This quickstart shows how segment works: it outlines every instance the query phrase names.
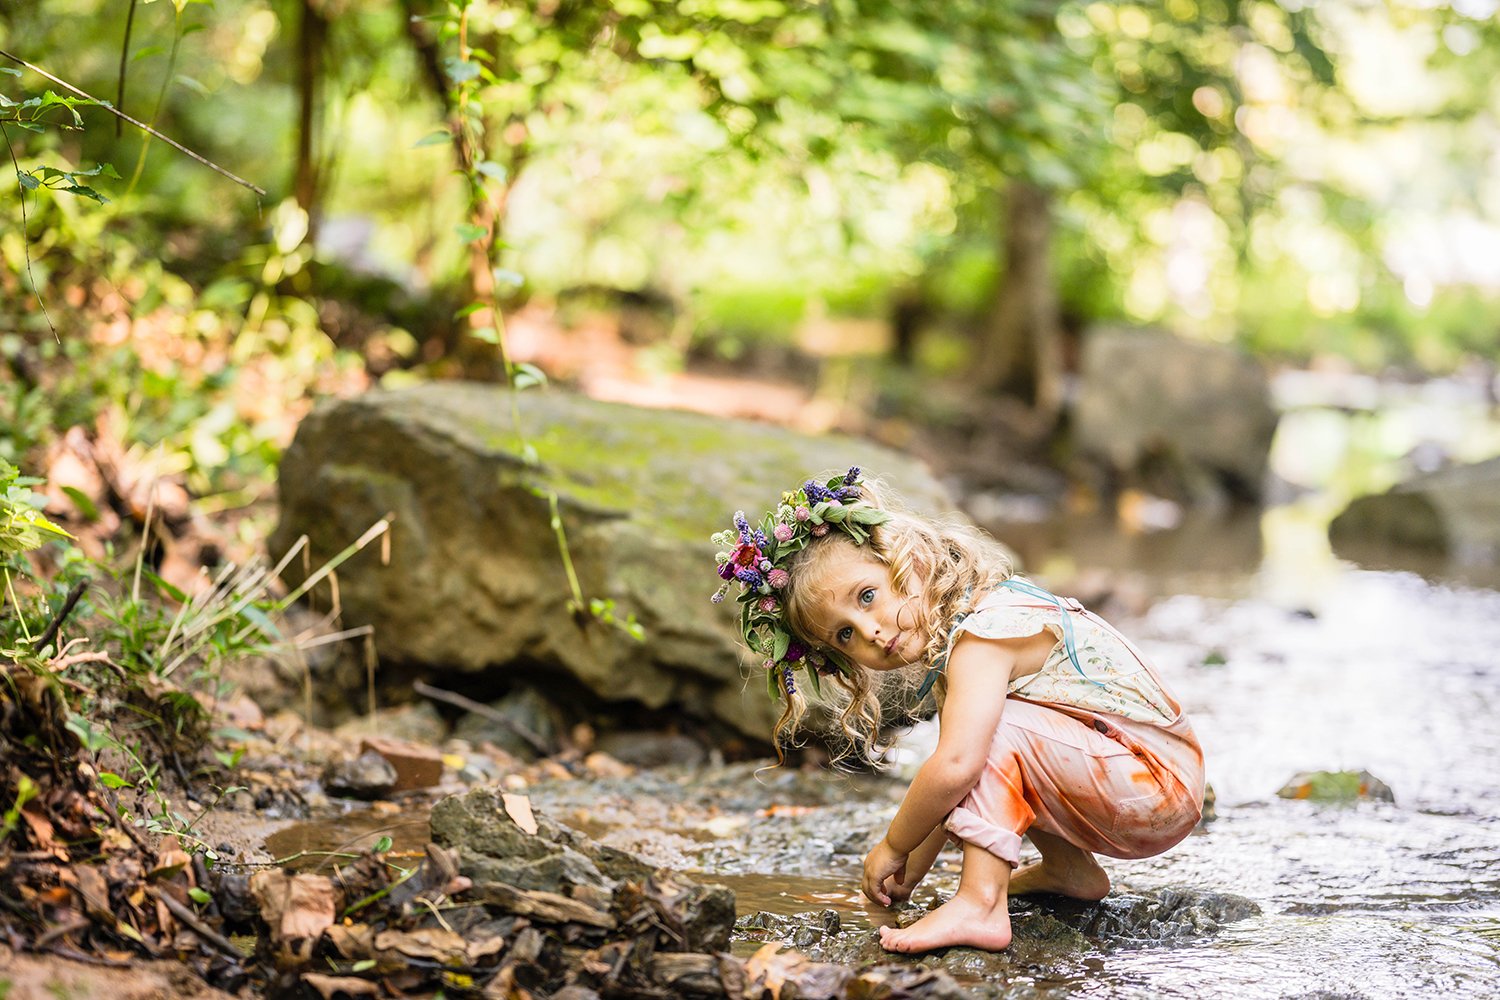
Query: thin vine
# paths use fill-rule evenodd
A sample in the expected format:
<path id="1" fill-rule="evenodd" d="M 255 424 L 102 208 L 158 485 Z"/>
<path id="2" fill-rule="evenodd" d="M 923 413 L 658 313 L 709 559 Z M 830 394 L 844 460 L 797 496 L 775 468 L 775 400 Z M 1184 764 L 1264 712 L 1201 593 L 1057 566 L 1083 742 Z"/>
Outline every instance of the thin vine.
<path id="1" fill-rule="evenodd" d="M 457 43 L 457 58 L 446 65 L 452 107 L 456 115 L 451 134 L 460 167 L 469 187 L 469 221 L 457 227 L 459 235 L 482 257 L 488 287 L 475 289 L 476 299 L 458 313 L 455 319 L 470 319 L 469 337 L 495 346 L 506 381 L 512 424 L 523 461 L 532 468 L 541 465 L 537 450 L 526 434 L 519 402 L 520 393 L 529 387 L 547 385 L 547 375 L 534 365 L 512 361 L 507 345 L 505 320 L 499 288 L 514 283 L 513 274 L 499 266 L 498 252 L 504 245 L 497 233 L 502 213 L 490 211 L 490 183 L 505 184 L 513 180 L 501 166 L 485 158 L 484 123 L 477 99 L 480 86 L 497 79 L 492 71 L 474 60 L 478 53 L 469 43 L 469 15 L 473 0 L 450 0 L 448 18 Z M 572 558 L 557 492 L 549 486 L 530 486 L 531 492 L 548 504 L 549 518 L 569 590 L 568 611 L 580 624 L 592 619 L 619 629 L 638 641 L 644 641 L 646 632 L 633 613 L 618 617 L 613 599 L 586 598 Z M 483 318 L 486 311 L 490 324 L 482 325 Z M 442 132 L 428 138 L 441 141 Z"/>

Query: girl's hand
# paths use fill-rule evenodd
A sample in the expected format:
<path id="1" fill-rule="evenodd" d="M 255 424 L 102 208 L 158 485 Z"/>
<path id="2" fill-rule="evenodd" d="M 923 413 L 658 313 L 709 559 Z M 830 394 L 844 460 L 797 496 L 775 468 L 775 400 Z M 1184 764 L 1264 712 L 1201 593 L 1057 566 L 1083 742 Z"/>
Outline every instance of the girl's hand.
<path id="1" fill-rule="evenodd" d="M 887 839 L 883 838 L 867 856 L 864 863 L 862 890 L 868 898 L 885 906 L 891 905 L 892 898 L 885 888 L 886 880 L 894 876 L 897 883 L 904 882 L 908 855 L 896 852 L 890 845 Z"/>

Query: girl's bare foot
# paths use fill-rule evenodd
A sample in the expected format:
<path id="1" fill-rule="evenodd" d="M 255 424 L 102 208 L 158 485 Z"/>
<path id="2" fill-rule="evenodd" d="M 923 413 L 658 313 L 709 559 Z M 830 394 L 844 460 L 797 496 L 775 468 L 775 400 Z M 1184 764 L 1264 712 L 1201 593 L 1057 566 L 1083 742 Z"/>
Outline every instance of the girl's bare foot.
<path id="1" fill-rule="evenodd" d="M 993 951 L 1004 950 L 1011 942 L 1011 929 L 1006 898 L 1003 892 L 992 902 L 968 898 L 961 888 L 959 894 L 906 928 L 880 927 L 880 945 L 888 951 L 914 953 L 954 946 L 964 946 Z"/>
<path id="2" fill-rule="evenodd" d="M 1062 864 L 1046 857 L 1036 864 L 1017 869 L 1011 878 L 1010 894 L 1016 897 L 1033 892 L 1050 892 L 1077 900 L 1102 900 L 1110 894 L 1110 878 L 1093 856 L 1080 852 L 1082 858 L 1070 860 L 1071 864 Z"/>

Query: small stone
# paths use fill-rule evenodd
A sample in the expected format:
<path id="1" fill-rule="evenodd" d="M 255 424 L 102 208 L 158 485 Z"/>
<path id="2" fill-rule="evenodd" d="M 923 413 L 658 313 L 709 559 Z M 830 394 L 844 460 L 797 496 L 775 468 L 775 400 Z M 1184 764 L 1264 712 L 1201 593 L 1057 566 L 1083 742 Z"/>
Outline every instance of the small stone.
<path id="1" fill-rule="evenodd" d="M 396 770 L 385 758 L 376 752 L 367 750 L 355 759 L 331 764 L 325 771 L 323 780 L 328 791 L 331 795 L 369 800 L 381 798 L 393 791 L 398 781 Z"/>
<path id="2" fill-rule="evenodd" d="M 361 749 L 366 752 L 373 751 L 385 759 L 395 771 L 396 777 L 395 791 L 405 791 L 435 786 L 441 781 L 443 768 L 442 754 L 431 747 L 398 740 L 378 737 L 370 737 L 362 740 Z"/>
<path id="3" fill-rule="evenodd" d="M 607 753 L 596 751 L 585 756 L 583 763 L 590 773 L 596 776 L 606 778 L 625 778 L 634 774 L 635 769 L 623 763 Z"/>

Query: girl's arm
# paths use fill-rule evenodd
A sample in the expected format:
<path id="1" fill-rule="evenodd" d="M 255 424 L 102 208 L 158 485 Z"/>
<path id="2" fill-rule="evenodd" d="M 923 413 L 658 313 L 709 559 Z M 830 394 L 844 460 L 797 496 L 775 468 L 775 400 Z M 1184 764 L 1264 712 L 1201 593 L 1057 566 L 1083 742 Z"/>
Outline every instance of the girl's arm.
<path id="1" fill-rule="evenodd" d="M 886 878 L 895 874 L 898 882 L 904 882 L 908 858 L 977 783 L 1002 716 L 1007 689 L 1012 678 L 1037 671 L 1057 640 L 1047 631 L 1026 638 L 986 639 L 970 634 L 961 637 L 951 652 L 947 669 L 948 689 L 940 720 L 940 737 L 936 750 L 917 773 L 883 841 L 866 857 L 864 891 L 873 899 L 888 904 L 889 897 L 882 888 Z"/>

